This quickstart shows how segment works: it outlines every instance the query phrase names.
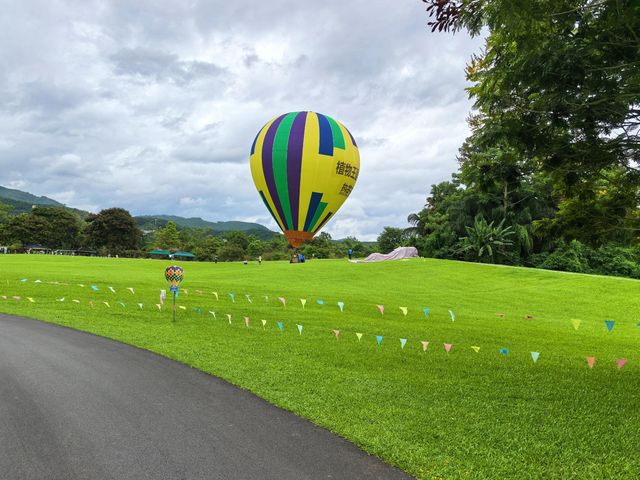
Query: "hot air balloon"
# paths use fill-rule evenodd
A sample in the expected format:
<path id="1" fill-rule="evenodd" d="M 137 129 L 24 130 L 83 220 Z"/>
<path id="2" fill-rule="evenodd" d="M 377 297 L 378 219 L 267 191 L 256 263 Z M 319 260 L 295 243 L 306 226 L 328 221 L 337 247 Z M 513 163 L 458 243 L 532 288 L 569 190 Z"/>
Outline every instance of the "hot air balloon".
<path id="1" fill-rule="evenodd" d="M 353 190 L 359 174 L 360 163 L 358 147 L 353 137 L 346 127 L 329 116 L 313 112 L 291 112 L 275 118 L 269 122 L 260 130 L 251 147 L 250 160 L 252 176 L 256 187 L 266 207 L 292 246 L 296 248 L 313 237 L 335 214 Z"/>

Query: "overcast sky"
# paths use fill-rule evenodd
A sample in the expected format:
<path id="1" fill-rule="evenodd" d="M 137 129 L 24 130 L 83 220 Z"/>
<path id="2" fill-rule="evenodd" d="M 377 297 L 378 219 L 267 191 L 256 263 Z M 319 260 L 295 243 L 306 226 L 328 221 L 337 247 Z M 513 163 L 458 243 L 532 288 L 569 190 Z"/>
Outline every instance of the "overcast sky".
<path id="1" fill-rule="evenodd" d="M 0 185 L 48 196 L 73 207 L 94 211 L 118 205 L 136 214 L 172 214 L 216 220 L 256 221 L 277 229 L 252 185 L 248 155 L 255 134 L 270 118 L 289 111 L 311 110 L 330 115 L 348 127 L 360 145 L 361 173 L 355 189 L 334 219 L 323 229 L 337 239 L 351 234 L 367 241 L 375 238 L 385 225 L 406 226 L 406 215 L 421 209 L 431 184 L 447 179 L 456 168 L 455 153 L 468 132 L 465 120 L 472 106 L 465 91 L 464 67 L 471 54 L 480 50 L 482 40 L 430 32 L 421 0 L 324 0 L 318 3 L 296 0 L 242 1 L 108 1 L 12 0 L 3 3 L 0 19 Z"/>

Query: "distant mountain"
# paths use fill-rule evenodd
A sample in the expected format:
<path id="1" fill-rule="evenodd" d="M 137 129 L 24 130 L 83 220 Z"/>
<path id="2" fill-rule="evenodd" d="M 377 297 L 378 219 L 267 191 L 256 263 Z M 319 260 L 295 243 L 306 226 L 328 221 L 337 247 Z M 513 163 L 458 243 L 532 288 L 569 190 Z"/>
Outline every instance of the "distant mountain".
<path id="1" fill-rule="evenodd" d="M 211 222 L 198 217 L 188 218 L 170 215 L 145 215 L 133 217 L 142 230 L 151 231 L 161 228 L 169 221 L 173 221 L 178 227 L 189 228 L 204 228 L 209 230 L 214 234 L 220 234 L 227 231 L 238 230 L 265 240 L 272 238 L 276 233 L 270 230 L 261 224 L 237 221 L 227 221 Z M 15 215 L 31 211 L 33 205 L 64 208 L 77 214 L 84 219 L 91 213 L 85 211 L 72 208 L 45 196 L 38 196 L 23 191 L 0 186 L 0 203 L 10 204 L 13 208 L 11 213 Z"/>
<path id="2" fill-rule="evenodd" d="M 213 222 L 205 220 L 199 217 L 194 217 L 188 218 L 170 215 L 146 215 L 134 217 L 138 225 L 142 230 L 149 231 L 164 227 L 170 221 L 174 222 L 178 227 L 189 228 L 202 228 L 210 230 L 215 234 L 236 230 L 244 232 L 265 240 L 273 237 L 277 233 L 270 230 L 261 224 L 248 222 L 234 221 L 223 221 Z"/>
<path id="3" fill-rule="evenodd" d="M 11 200 L 22 203 L 26 203 L 30 205 L 45 205 L 59 207 L 64 207 L 65 205 L 45 196 L 36 196 L 30 193 L 14 189 L 12 189 L 0 186 L 0 199 Z"/>
<path id="4" fill-rule="evenodd" d="M 89 214 L 89 212 L 69 207 L 46 196 L 38 196 L 20 190 L 12 189 L 0 186 L 0 203 L 9 204 L 12 208 L 12 214 L 16 215 L 31 211 L 34 205 L 49 207 L 54 207 L 63 208 L 77 214 L 82 218 L 86 218 Z"/>

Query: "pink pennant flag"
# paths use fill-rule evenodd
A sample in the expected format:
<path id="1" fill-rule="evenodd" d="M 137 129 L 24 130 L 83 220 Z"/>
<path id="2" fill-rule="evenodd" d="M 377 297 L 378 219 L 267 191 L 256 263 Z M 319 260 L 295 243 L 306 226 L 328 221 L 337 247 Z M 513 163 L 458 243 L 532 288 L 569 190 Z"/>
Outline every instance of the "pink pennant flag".
<path id="1" fill-rule="evenodd" d="M 244 317 L 244 322 L 246 327 L 248 328 L 249 326 L 249 321 L 250 321 L 249 317 Z"/>
<path id="2" fill-rule="evenodd" d="M 334 335 L 335 333 L 336 340 L 338 340 L 340 332 L 339 330 L 333 330 Z"/>
<path id="3" fill-rule="evenodd" d="M 381 315 L 384 315 L 384 305 L 376 305 Z"/>
<path id="4" fill-rule="evenodd" d="M 423 351 L 426 351 L 429 345 L 429 341 L 421 341 L 422 347 L 423 347 Z"/>
<path id="5" fill-rule="evenodd" d="M 617 361 L 617 368 L 620 369 L 626 364 L 628 360 L 625 358 L 619 358 Z"/>
<path id="6" fill-rule="evenodd" d="M 283 297 L 278 297 L 280 302 L 286 307 L 286 299 Z"/>
<path id="7" fill-rule="evenodd" d="M 596 360 L 596 357 L 592 356 L 588 357 L 586 357 L 587 365 L 588 363 L 589 368 L 593 368 L 595 364 Z"/>
<path id="8" fill-rule="evenodd" d="M 446 343 L 444 343 L 444 348 L 447 353 L 449 353 L 452 347 L 452 344 Z"/>

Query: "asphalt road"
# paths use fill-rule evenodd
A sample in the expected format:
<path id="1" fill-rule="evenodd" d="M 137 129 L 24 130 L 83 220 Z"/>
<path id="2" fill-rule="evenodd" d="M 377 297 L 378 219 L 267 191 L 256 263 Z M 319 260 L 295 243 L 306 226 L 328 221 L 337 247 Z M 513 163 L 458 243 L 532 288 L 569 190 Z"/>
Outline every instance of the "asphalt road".
<path id="1" fill-rule="evenodd" d="M 224 381 L 151 353 L 92 335 L 37 321 L 0 314 L 0 478 L 13 480 L 170 479 L 350 479 L 407 479 L 407 475 L 382 463 L 343 439 Z"/>

